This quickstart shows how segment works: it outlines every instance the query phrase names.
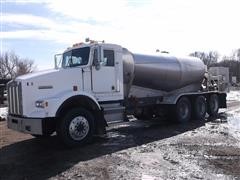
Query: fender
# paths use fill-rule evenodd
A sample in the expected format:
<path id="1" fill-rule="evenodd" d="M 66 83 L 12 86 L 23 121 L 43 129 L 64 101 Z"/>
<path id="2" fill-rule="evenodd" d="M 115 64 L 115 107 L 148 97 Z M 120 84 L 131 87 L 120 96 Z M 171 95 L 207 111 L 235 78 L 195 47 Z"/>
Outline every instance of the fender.
<path id="1" fill-rule="evenodd" d="M 61 102 L 59 103 L 58 108 L 57 108 L 55 113 L 55 117 L 57 117 L 58 113 L 60 112 L 62 107 L 69 101 L 72 101 L 73 99 L 84 98 L 88 99 L 92 104 L 94 104 L 98 110 L 101 110 L 101 108 L 98 102 L 95 98 L 95 97 L 90 94 L 90 93 L 85 92 L 81 92 L 79 93 L 74 93 L 68 94 L 70 93 L 65 94 L 64 97 L 61 98 Z"/>
<path id="2" fill-rule="evenodd" d="M 102 135 L 106 133 L 106 128 L 105 128 L 107 125 L 106 121 L 104 117 L 103 110 L 93 96 L 86 93 L 82 93 L 70 97 L 63 102 L 58 109 L 56 113 L 55 117 L 60 117 L 64 114 L 70 109 L 74 107 L 78 107 L 79 105 L 84 107 L 92 112 L 96 119 L 95 120 L 96 124 L 95 128 L 95 134 L 98 135 Z"/>

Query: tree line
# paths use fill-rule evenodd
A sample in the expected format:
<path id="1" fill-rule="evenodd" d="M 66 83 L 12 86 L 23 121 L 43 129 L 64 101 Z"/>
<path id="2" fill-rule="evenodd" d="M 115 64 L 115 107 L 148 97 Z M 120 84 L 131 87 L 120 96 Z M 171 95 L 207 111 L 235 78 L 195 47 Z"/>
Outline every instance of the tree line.
<path id="1" fill-rule="evenodd" d="M 223 56 L 223 57 L 221 60 L 219 54 L 217 51 L 213 51 L 205 52 L 196 51 L 190 54 L 190 56 L 192 56 L 200 58 L 208 68 L 211 67 L 228 67 L 230 76 L 236 76 L 237 80 L 237 82 L 240 82 L 240 48 L 235 50 L 234 50 L 230 56 Z"/>
<path id="2" fill-rule="evenodd" d="M 20 75 L 21 75 L 33 72 L 35 69 L 36 71 L 36 67 L 34 64 L 34 60 L 27 58 L 22 58 L 16 54 L 15 53 L 14 51 L 7 51 L 9 52 L 4 52 L 0 54 L 0 79 L 12 79 Z"/>

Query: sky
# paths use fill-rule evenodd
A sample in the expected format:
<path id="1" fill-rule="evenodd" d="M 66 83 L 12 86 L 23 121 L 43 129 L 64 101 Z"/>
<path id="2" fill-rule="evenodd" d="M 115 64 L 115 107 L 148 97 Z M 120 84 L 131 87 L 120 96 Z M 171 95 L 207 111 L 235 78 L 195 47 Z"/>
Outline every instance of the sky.
<path id="1" fill-rule="evenodd" d="M 82 42 L 88 37 L 94 40 L 105 40 L 106 43 L 111 43 L 118 44 L 129 49 L 132 53 L 152 54 L 156 53 L 156 49 L 163 51 L 167 51 L 174 55 L 187 55 L 195 51 L 217 51 L 222 55 L 230 55 L 234 49 L 240 48 L 240 13 L 239 9 L 240 5 L 240 0 L 66 0 L 0 0 L 1 10 L 0 20 L 1 24 L 0 39 L 1 53 L 7 51 L 13 51 L 21 57 L 33 59 L 39 70 L 52 68 L 54 64 L 54 54 L 61 53 L 68 47 L 75 43 Z"/>

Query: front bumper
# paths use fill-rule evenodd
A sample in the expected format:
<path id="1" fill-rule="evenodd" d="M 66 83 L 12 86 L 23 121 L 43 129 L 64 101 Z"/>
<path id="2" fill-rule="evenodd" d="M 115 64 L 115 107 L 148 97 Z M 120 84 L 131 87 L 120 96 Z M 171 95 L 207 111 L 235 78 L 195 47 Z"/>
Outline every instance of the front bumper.
<path id="1" fill-rule="evenodd" d="M 9 115 L 8 116 L 8 128 L 11 129 L 21 132 L 30 134 L 43 135 L 43 119 L 31 118 L 17 117 Z"/>

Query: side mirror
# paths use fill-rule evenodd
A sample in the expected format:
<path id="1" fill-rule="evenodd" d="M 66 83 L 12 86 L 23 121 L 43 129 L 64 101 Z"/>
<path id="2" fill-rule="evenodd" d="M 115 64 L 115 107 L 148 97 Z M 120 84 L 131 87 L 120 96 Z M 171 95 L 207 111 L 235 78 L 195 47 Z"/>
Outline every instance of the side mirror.
<path id="1" fill-rule="evenodd" d="M 93 61 L 93 65 L 94 65 L 96 70 L 99 70 L 100 68 L 100 64 L 98 50 L 96 49 L 94 49 L 94 54 Z"/>
<path id="2" fill-rule="evenodd" d="M 99 70 L 100 68 L 100 61 L 99 63 L 98 59 L 94 59 L 93 64 L 94 65 L 96 70 Z"/>
<path id="3" fill-rule="evenodd" d="M 58 69 L 60 66 L 61 61 L 62 63 L 62 54 L 56 54 L 54 57 L 54 65 L 55 69 Z"/>

